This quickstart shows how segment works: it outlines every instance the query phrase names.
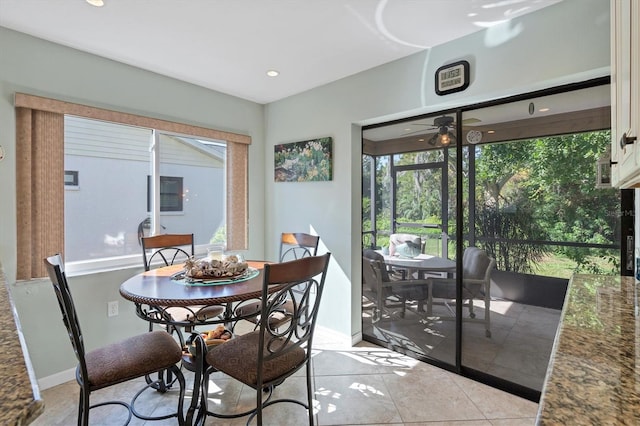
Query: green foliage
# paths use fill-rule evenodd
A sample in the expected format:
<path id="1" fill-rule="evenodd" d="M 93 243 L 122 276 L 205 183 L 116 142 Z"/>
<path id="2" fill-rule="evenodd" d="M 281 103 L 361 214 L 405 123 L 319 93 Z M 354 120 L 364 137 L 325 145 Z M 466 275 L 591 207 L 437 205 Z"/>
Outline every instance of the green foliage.
<path id="1" fill-rule="evenodd" d="M 226 244 L 226 225 L 222 225 L 224 226 L 219 227 L 214 234 L 210 239 L 209 243 L 212 244 L 217 243 L 221 243 Z"/>
<path id="2" fill-rule="evenodd" d="M 521 241 L 544 239 L 544 232 L 532 218 L 532 213 L 530 209 L 522 208 L 512 211 L 486 206 L 477 212 L 476 221 L 477 236 L 491 238 L 491 240 L 482 242 L 481 246 L 486 250 L 488 254 L 496 259 L 497 266 L 499 270 L 526 273 L 533 272 L 536 264 L 543 256 L 545 252 L 542 246 Z"/>
<path id="3" fill-rule="evenodd" d="M 619 193 L 613 189 L 599 189 L 595 188 L 596 174 L 595 163 L 610 142 L 610 132 L 602 131 L 490 145 L 483 147 L 476 161 L 476 179 L 477 183 L 476 202 L 479 209 L 511 209 L 527 215 L 532 224 L 526 233 L 518 227 L 510 231 L 525 240 L 546 240 L 562 242 L 576 242 L 600 244 L 610 244 L 616 241 L 617 212 L 619 204 Z M 599 249 L 589 249 L 570 247 L 557 247 L 555 252 L 576 262 L 576 272 L 614 272 L 617 268 L 610 251 Z M 528 260 L 529 270 L 546 250 L 529 248 L 535 256 Z M 503 258 L 498 261 L 515 267 L 515 262 Z M 604 264 L 594 260 L 606 256 L 611 261 Z M 516 257 L 515 253 L 503 256 Z M 486 228 L 486 223 L 478 226 Z"/>
<path id="4" fill-rule="evenodd" d="M 610 131 L 602 131 L 476 146 L 471 152 L 475 159 L 475 177 L 474 200 L 469 200 L 469 156 L 465 153 L 462 163 L 462 170 L 457 170 L 455 150 L 450 150 L 446 168 L 429 168 L 399 172 L 396 176 L 396 217 L 398 222 L 432 224 L 442 225 L 446 218 L 449 228 L 444 230 L 449 236 L 455 236 L 456 174 L 463 174 L 463 234 L 468 235 L 468 219 L 470 201 L 475 203 L 475 232 L 477 237 L 487 237 L 494 240 L 481 244 L 495 257 L 500 269 L 518 272 L 531 272 L 550 269 L 541 266 L 541 262 L 554 258 L 567 260 L 560 269 L 570 267 L 576 272 L 617 273 L 619 266 L 616 250 L 606 249 L 589 249 L 581 247 L 540 245 L 534 241 L 573 242 L 599 244 L 612 244 L 618 241 L 619 212 L 619 192 L 614 189 L 597 189 L 595 164 L 610 142 Z M 375 170 L 376 196 L 377 246 L 388 244 L 388 234 L 391 230 L 391 182 L 388 157 L 377 158 Z M 398 154 L 392 159 L 397 166 L 439 162 L 444 160 L 442 149 L 422 152 Z M 370 188 L 368 179 L 363 177 L 363 230 L 370 230 Z M 404 227 L 395 231 L 418 234 L 433 240 L 439 240 L 441 230 Z M 441 218 L 443 204 L 447 207 L 448 217 Z"/>

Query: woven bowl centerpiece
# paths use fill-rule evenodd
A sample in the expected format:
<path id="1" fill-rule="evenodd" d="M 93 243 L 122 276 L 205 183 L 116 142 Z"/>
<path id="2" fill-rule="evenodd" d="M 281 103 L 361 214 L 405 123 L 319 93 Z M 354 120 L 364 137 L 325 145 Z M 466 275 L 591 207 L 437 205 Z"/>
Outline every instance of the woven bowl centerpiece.
<path id="1" fill-rule="evenodd" d="M 238 276 L 246 272 L 248 268 L 248 264 L 233 254 L 228 256 L 223 256 L 221 260 L 207 258 L 197 260 L 193 258 L 186 261 L 185 266 L 185 276 L 188 278 L 198 279 L 219 278 L 225 278 Z"/>

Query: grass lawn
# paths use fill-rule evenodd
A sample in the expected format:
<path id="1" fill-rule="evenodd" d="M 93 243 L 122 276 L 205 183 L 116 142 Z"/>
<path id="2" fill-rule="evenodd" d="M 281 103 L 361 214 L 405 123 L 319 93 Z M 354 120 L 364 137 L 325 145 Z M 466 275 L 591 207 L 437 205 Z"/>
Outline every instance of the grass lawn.
<path id="1" fill-rule="evenodd" d="M 576 262 L 564 256 L 555 254 L 549 254 L 542 259 L 533 272 L 536 275 L 548 276 L 562 278 L 569 278 L 575 273 L 593 273 L 593 272 L 581 270 L 576 271 L 577 266 Z M 588 258 L 590 262 L 598 266 L 602 274 L 617 274 L 618 266 L 613 264 L 610 260 L 611 259 L 594 256 Z"/>

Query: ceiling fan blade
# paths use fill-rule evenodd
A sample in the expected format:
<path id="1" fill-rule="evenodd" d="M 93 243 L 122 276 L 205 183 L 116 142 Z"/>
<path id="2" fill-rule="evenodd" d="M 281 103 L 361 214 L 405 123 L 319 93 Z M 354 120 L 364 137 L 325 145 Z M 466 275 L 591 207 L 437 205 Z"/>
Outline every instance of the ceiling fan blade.
<path id="1" fill-rule="evenodd" d="M 404 133 L 403 133 L 402 137 L 422 133 L 428 133 L 432 130 L 436 130 L 434 129 L 421 129 L 410 132 Z"/>

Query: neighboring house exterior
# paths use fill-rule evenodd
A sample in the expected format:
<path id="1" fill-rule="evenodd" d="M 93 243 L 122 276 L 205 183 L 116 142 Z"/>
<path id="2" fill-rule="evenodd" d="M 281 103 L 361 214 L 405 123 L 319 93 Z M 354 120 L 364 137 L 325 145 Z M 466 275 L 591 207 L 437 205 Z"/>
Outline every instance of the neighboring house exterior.
<path id="1" fill-rule="evenodd" d="M 142 253 L 138 240 L 139 234 L 149 235 L 148 216 L 148 180 L 150 175 L 152 130 L 66 116 L 65 121 L 65 234 L 66 258 L 67 262 Z M 225 146 L 202 144 L 197 140 L 162 134 L 160 138 L 161 210 L 162 233 L 194 233 L 196 244 L 205 244 L 211 241 L 219 227 L 224 226 Z"/>

